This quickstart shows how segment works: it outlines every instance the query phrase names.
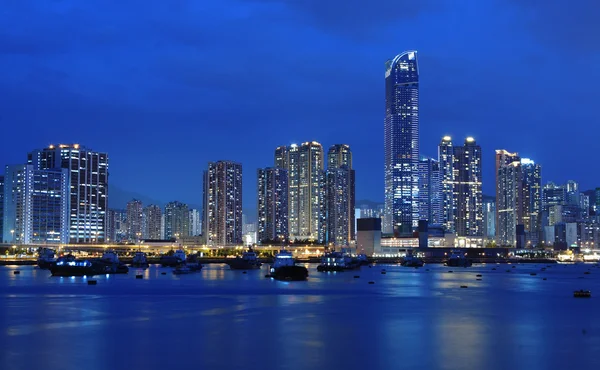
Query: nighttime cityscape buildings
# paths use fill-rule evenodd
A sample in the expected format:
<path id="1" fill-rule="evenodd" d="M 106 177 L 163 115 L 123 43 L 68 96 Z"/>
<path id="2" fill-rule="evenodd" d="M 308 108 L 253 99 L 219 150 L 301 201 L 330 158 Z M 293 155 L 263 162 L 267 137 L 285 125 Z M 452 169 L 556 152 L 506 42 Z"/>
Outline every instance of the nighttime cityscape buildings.
<path id="1" fill-rule="evenodd" d="M 419 178 L 418 174 L 419 160 L 419 75 L 416 51 L 405 51 L 386 63 L 385 82 L 384 154 L 385 186 L 384 198 L 385 202 L 385 216 L 383 228 L 385 233 L 403 235 L 410 235 L 417 226 L 419 218 Z"/>
<path id="2" fill-rule="evenodd" d="M 349 146 L 344 144 L 332 145 L 328 152 L 328 166 L 326 174 L 326 218 L 327 238 L 326 242 L 335 246 L 348 246 L 354 240 L 355 230 L 355 172 L 352 166 L 352 153 Z"/>
<path id="3" fill-rule="evenodd" d="M 438 148 L 441 184 L 441 199 L 442 217 L 441 222 L 448 232 L 452 232 L 461 237 L 483 237 L 484 230 L 483 221 L 483 207 L 481 153 L 481 148 L 472 137 L 467 137 L 463 146 L 454 146 L 450 136 L 444 136 Z"/>
<path id="4" fill-rule="evenodd" d="M 142 219 L 142 239 L 157 240 L 162 239 L 161 230 L 162 212 L 160 207 L 156 205 L 149 205 L 143 208 Z"/>
<path id="5" fill-rule="evenodd" d="M 209 162 L 208 169 L 204 171 L 203 196 L 203 234 L 207 245 L 217 245 L 221 246 L 242 244 L 242 164 L 229 161 Z"/>
<path id="6" fill-rule="evenodd" d="M 434 225 L 441 224 L 441 213 L 442 207 L 440 167 L 439 161 L 432 158 L 422 157 L 419 162 L 419 220 L 428 220 L 428 223 Z"/>
<path id="7" fill-rule="evenodd" d="M 326 225 L 326 205 L 325 201 L 326 185 L 326 178 L 324 168 L 324 152 L 320 143 L 313 141 L 303 143 L 299 145 L 293 144 L 289 146 L 278 147 L 275 151 L 275 167 L 286 169 L 288 176 L 288 230 L 290 239 L 299 240 L 312 240 L 320 242 L 325 241 Z"/>
<path id="8" fill-rule="evenodd" d="M 257 198 L 258 222 L 258 241 L 262 243 L 267 242 L 284 242 L 289 239 L 288 226 L 288 171 L 283 168 L 274 168 L 259 169 L 257 172 L 258 181 L 257 186 L 258 191 Z"/>
<path id="9" fill-rule="evenodd" d="M 42 243 L 101 243 L 105 241 L 108 179 L 108 156 L 104 153 L 95 152 L 77 144 L 69 145 L 55 145 L 28 153 L 26 164 L 6 166 L 5 173 L 3 212 L 3 242 L 27 244 Z"/>
<path id="10" fill-rule="evenodd" d="M 127 226 L 128 230 L 127 235 L 128 240 L 134 242 L 142 238 L 142 233 L 143 213 L 143 209 L 142 202 L 138 200 L 134 199 L 127 203 Z"/>
<path id="11" fill-rule="evenodd" d="M 188 236 L 190 235 L 189 226 L 190 228 L 189 219 L 190 221 L 189 210 L 187 204 L 176 201 L 167 203 L 165 206 L 164 219 L 164 239 L 170 240 L 173 239 L 177 239 Z"/>

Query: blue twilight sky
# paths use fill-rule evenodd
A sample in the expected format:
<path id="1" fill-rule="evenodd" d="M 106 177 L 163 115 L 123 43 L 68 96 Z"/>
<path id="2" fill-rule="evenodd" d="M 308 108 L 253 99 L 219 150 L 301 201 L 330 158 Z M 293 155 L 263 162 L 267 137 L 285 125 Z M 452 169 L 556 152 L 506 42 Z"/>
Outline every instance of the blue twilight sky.
<path id="1" fill-rule="evenodd" d="M 484 156 L 484 193 L 494 194 L 494 149 L 513 150 L 542 164 L 544 181 L 579 180 L 583 189 L 600 186 L 597 158 L 600 90 L 600 2 L 592 0 L 206 0 L 3 0 L 0 9 L 0 121 L 3 137 L 0 149 L 0 165 L 25 161 L 27 150 L 61 142 L 76 142 L 110 154 L 110 184 L 163 201 L 175 200 L 201 204 L 202 172 L 208 161 L 226 159 L 242 162 L 244 169 L 244 205 L 255 207 L 256 168 L 272 165 L 275 146 L 316 139 L 326 147 L 337 142 L 351 144 L 357 175 L 357 199 L 383 200 L 384 61 L 407 49 L 419 50 L 421 154 L 437 157 L 437 145 L 443 135 L 450 134 L 460 143 L 470 134 L 482 145 Z"/>

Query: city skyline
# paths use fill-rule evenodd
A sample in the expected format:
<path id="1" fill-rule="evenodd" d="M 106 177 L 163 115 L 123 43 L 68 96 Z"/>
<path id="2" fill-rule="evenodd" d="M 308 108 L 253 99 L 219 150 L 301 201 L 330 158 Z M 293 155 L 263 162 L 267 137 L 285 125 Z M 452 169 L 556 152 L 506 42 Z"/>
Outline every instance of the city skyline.
<path id="1" fill-rule="evenodd" d="M 523 156 L 544 164 L 545 178 L 562 183 L 575 176 L 585 190 L 600 184 L 600 174 L 585 169 L 592 163 L 596 118 L 593 110 L 600 74 L 586 64 L 598 55 L 593 36 L 600 26 L 586 17 L 597 5 L 580 2 L 567 8 L 575 16 L 566 18 L 560 6 L 539 6 L 529 2 L 472 2 L 453 5 L 441 0 L 439 5 L 415 5 L 406 12 L 402 1 L 388 2 L 386 13 L 377 2 L 351 7 L 348 14 L 332 16 L 318 7 L 299 9 L 300 4 L 272 2 L 233 4 L 228 1 L 204 2 L 216 12 L 206 12 L 191 5 L 176 7 L 156 2 L 144 9 L 130 4 L 115 8 L 109 3 L 74 5 L 69 2 L 54 3 L 42 8 L 34 2 L 10 2 L 0 16 L 0 32 L 3 42 L 0 96 L 5 104 L 0 120 L 11 132 L 13 138 L 0 147 L 0 165 L 19 164 L 22 147 L 41 147 L 60 142 L 78 142 L 111 154 L 111 184 L 133 192 L 143 183 L 143 194 L 166 204 L 176 191 L 178 199 L 189 204 L 201 204 L 198 191 L 203 163 L 217 158 L 243 162 L 245 178 L 254 178 L 255 170 L 269 164 L 273 147 L 314 139 L 326 147 L 339 141 L 351 145 L 356 156 L 357 198 L 383 201 L 383 139 L 380 128 L 384 110 L 384 61 L 404 50 L 418 49 L 420 74 L 420 154 L 434 158 L 439 136 L 474 136 L 483 148 L 483 193 L 494 194 L 494 165 L 489 160 L 497 148 L 514 148 Z M 576 94 L 550 94 L 556 85 L 570 85 L 576 80 Z M 546 76 L 562 69 L 561 59 L 569 58 L 570 74 L 558 73 L 552 82 Z M 244 194 L 256 194 L 255 180 L 244 183 Z M 235 96 L 249 96 L 232 111 L 231 102 Z M 249 143 L 261 143 L 251 157 L 245 155 Z M 209 138 L 209 133 L 228 138 L 230 146 Z M 170 170 L 158 179 L 153 175 L 156 167 Z M 557 158 L 555 149 L 565 145 L 570 148 Z M 165 27 L 148 28 L 157 17 Z M 249 30 L 242 35 L 232 31 L 236 25 Z M 533 10 L 541 14 L 533 20 L 526 15 Z M 254 200 L 246 198 L 244 206 L 254 208 Z M 404 33 L 394 32 L 401 25 L 412 31 Z M 239 63 L 237 55 L 245 55 L 246 63 Z M 297 72 L 282 79 L 291 67 Z M 356 34 L 355 21 L 364 31 Z M 565 135 L 555 135 L 566 127 Z M 77 41 L 68 34 L 79 34 Z"/>

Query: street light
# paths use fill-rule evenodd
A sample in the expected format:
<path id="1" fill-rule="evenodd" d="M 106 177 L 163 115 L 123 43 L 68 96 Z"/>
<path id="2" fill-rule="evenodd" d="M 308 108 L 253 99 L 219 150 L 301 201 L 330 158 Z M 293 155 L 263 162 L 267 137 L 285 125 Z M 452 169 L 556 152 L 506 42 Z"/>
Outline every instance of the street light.
<path id="1" fill-rule="evenodd" d="M 13 228 L 11 231 L 10 229 L 12 242 L 13 243 L 15 242 L 14 235 L 15 231 Z"/>

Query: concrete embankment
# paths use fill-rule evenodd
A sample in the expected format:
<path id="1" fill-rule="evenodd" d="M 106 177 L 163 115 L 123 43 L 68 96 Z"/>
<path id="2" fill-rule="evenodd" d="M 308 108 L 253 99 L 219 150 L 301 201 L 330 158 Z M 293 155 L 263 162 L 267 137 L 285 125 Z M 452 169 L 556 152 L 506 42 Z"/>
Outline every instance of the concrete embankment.
<path id="1" fill-rule="evenodd" d="M 558 261 L 551 259 L 516 259 L 494 258 L 473 258 L 473 263 L 529 263 L 552 264 Z M 0 259 L 0 265 L 8 266 L 9 265 L 36 265 L 37 263 L 35 259 Z M 206 257 L 200 258 L 201 264 L 215 264 L 226 263 L 231 259 L 220 257 Z M 396 257 L 389 257 L 387 258 L 374 258 L 369 260 L 373 263 L 384 264 L 395 264 L 400 263 L 401 259 Z M 439 264 L 444 262 L 445 258 L 435 257 L 426 257 L 423 261 L 427 264 Z M 299 259 L 296 261 L 299 263 L 319 263 L 321 258 L 313 257 L 315 258 Z M 151 264 L 160 264 L 159 258 L 150 257 L 147 261 Z M 129 265 L 132 261 L 132 257 L 121 257 L 120 260 L 124 263 Z M 262 263 L 268 264 L 272 263 L 272 259 L 260 259 Z"/>

